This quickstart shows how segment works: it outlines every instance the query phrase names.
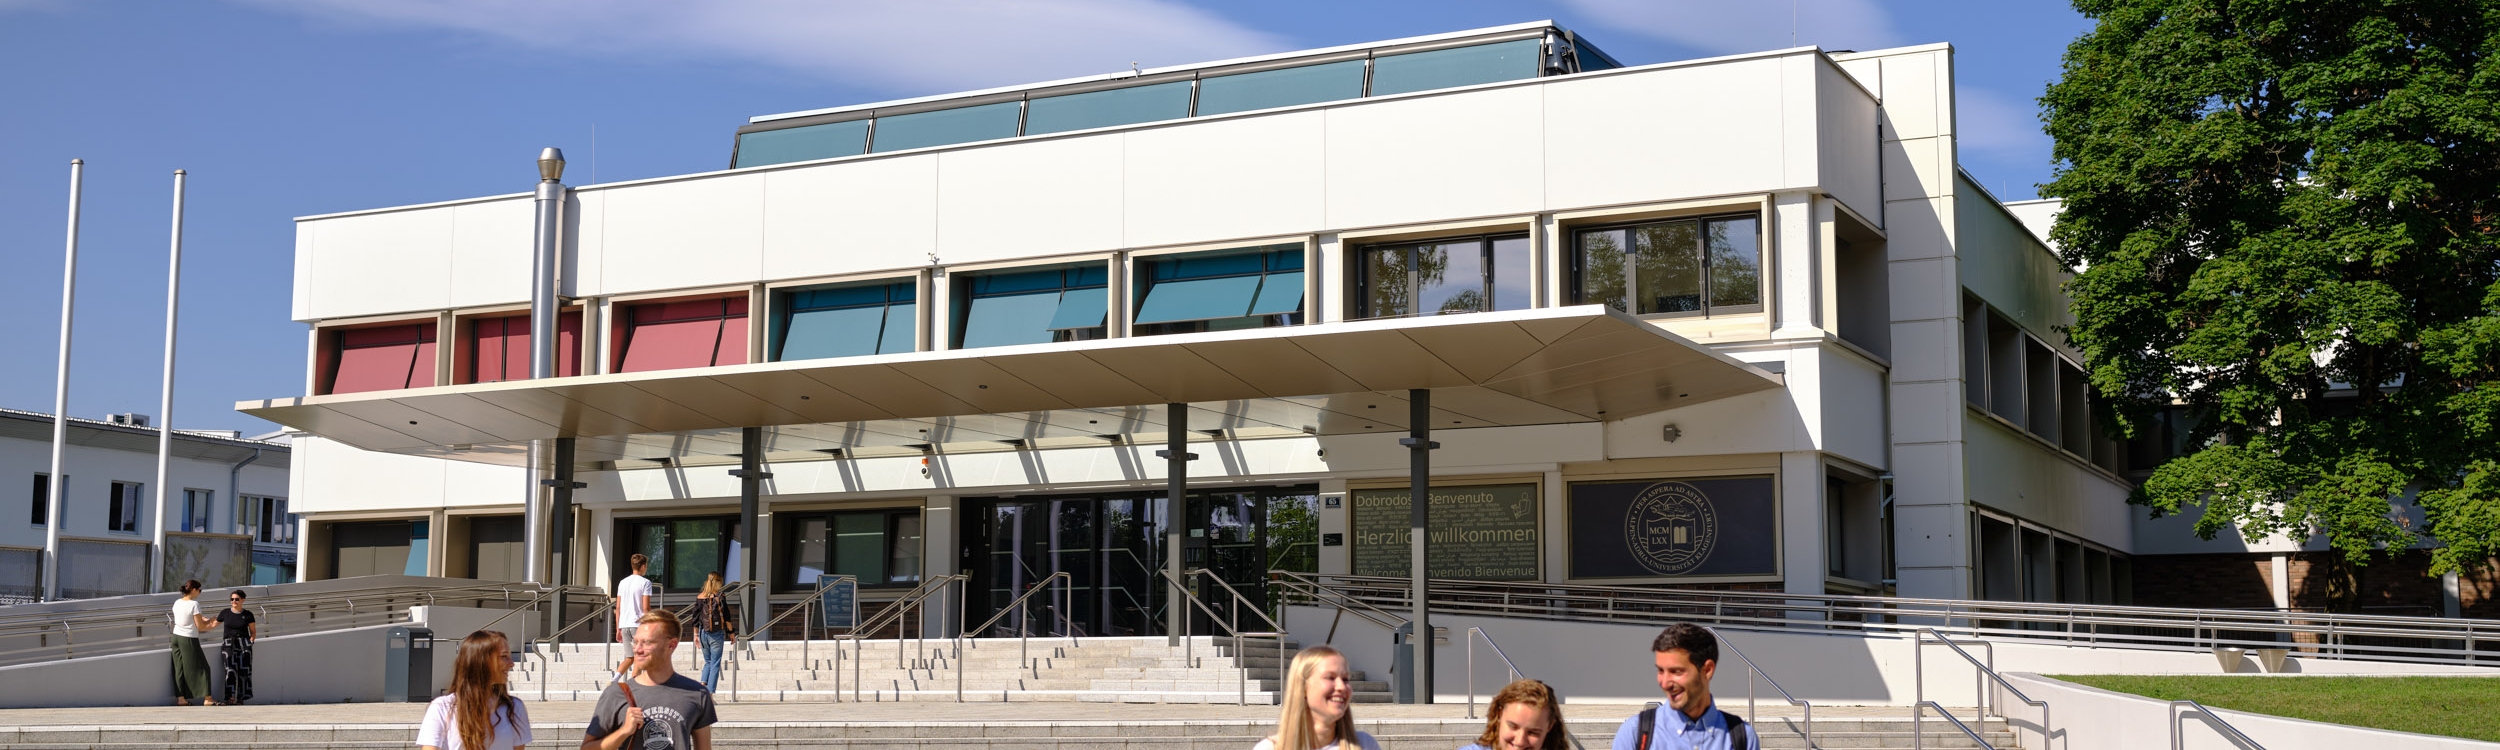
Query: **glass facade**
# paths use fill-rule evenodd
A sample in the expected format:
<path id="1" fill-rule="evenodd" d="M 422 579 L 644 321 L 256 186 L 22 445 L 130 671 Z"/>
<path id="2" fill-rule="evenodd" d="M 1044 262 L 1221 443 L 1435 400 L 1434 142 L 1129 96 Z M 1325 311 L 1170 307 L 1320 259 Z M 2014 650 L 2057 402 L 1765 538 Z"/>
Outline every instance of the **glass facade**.
<path id="1" fill-rule="evenodd" d="M 1018 136 L 1022 102 L 1009 101 L 997 103 L 882 117 L 877 118 L 871 144 L 872 152 L 887 152 Z"/>
<path id="2" fill-rule="evenodd" d="M 1149 635 L 1162 633 L 1168 588 L 1161 581 L 1169 502 L 1163 493 L 1124 492 L 1036 498 L 975 499 L 966 503 L 964 564 L 974 572 L 968 623 L 978 624 L 1054 573 L 1068 572 L 1071 585 L 1064 599 L 1055 590 L 1035 595 L 1025 606 L 1006 613 L 983 636 L 1015 634 L 1029 628 L 1032 634 Z M 1316 571 L 1318 495 L 1315 486 L 1196 489 L 1188 494 L 1180 551 L 1186 568 L 1205 568 L 1255 603 L 1266 602 L 1266 570 Z M 1198 597 L 1221 616 L 1232 617 L 1233 598 L 1212 582 L 1196 579 Z M 1193 633 L 1213 632 L 1204 613 L 1192 609 Z M 1239 613 L 1241 623 L 1257 621 L 1255 614 Z"/>
<path id="3" fill-rule="evenodd" d="M 787 592 L 812 590 L 820 574 L 853 575 L 861 587 L 908 586 L 920 581 L 921 518 L 917 508 L 842 512 L 777 512 L 775 525 L 781 530 L 784 551 L 780 572 L 775 581 L 775 590 Z"/>
<path id="4" fill-rule="evenodd" d="M 1189 115 L 1191 88 L 1189 80 L 1032 99 L 1028 104 L 1024 134 L 1033 135 L 1163 120 L 1181 119 Z"/>
<path id="5" fill-rule="evenodd" d="M 685 602 L 699 591 L 709 573 L 719 571 L 729 583 L 745 579 L 740 567 L 742 546 L 736 539 L 739 522 L 735 515 L 660 519 L 639 519 L 617 522 L 617 538 L 625 543 L 615 548 L 610 568 L 612 577 L 620 580 L 630 572 L 629 557 L 635 553 L 645 554 L 649 561 L 646 577 L 663 590 L 682 593 Z"/>
<path id="6" fill-rule="evenodd" d="M 908 352 L 916 350 L 916 282 L 898 282 L 786 291 L 779 293 L 778 313 L 772 345 L 772 361 L 779 361 Z"/>
<path id="7" fill-rule="evenodd" d="M 1205 78 L 1200 81 L 1196 114 L 1201 116 L 1358 98 L 1363 95 L 1364 61 L 1360 59 Z"/>
<path id="8" fill-rule="evenodd" d="M 1137 336 L 1292 325 L 1300 323 L 1304 290 L 1303 247 L 1295 243 L 1255 248 L 1174 255 L 1139 260 L 1137 269 L 1139 297 L 1136 310 Z"/>
<path id="9" fill-rule="evenodd" d="M 1466 237 L 1362 247 L 1356 252 L 1354 316 L 1364 318 L 1398 317 L 1524 309 L 1530 306 L 1532 251 L 1526 234 Z"/>
<path id="10" fill-rule="evenodd" d="M 746 167 L 805 161 L 865 153 L 870 120 L 864 118 L 850 121 L 746 133 L 739 136 L 734 167 Z"/>
<path id="11" fill-rule="evenodd" d="M 1644 315 L 1698 315 L 1753 312 L 1762 310 L 1758 219 L 1751 216 L 1678 220 L 1578 231 L 1571 260 L 1574 279 L 1572 292 L 1574 304 L 1603 303 L 1618 311 Z"/>
<path id="12" fill-rule="evenodd" d="M 1542 69 L 1542 42 L 1536 38 L 1444 49 L 1378 57 L 1373 62 L 1370 96 L 1380 96 L 1538 77 Z"/>
<path id="13" fill-rule="evenodd" d="M 954 348 L 960 349 L 1097 339 L 1107 336 L 1108 288 L 1108 264 L 1096 263 L 1045 270 L 971 274 L 957 281 L 956 322 L 953 333 Z"/>

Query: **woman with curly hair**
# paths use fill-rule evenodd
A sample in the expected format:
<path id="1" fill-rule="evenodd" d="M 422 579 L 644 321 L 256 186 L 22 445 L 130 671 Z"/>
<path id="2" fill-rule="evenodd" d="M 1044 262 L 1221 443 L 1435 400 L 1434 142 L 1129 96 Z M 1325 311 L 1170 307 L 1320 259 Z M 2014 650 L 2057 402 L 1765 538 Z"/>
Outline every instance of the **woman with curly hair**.
<path id="1" fill-rule="evenodd" d="M 1460 750 L 1568 750 L 1569 743 L 1559 706 L 1560 700 L 1547 684 L 1532 679 L 1520 679 L 1509 684 L 1493 697 L 1488 710 L 1486 728 L 1476 741 Z"/>

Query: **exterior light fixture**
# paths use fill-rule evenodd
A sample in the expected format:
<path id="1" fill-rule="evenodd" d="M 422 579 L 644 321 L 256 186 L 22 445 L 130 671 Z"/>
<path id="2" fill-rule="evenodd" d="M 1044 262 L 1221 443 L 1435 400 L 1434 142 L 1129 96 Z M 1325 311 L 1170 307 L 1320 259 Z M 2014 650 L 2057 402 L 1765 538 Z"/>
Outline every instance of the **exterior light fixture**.
<path id="1" fill-rule="evenodd" d="M 543 149 L 537 163 L 540 176 L 543 182 L 556 182 L 561 180 L 565 165 L 565 161 L 559 148 L 548 147 Z"/>
<path id="2" fill-rule="evenodd" d="M 1663 426 L 1662 436 L 1665 441 L 1671 443 L 1675 442 L 1681 437 L 1681 431 L 1678 425 L 1673 423 L 1669 423 Z"/>

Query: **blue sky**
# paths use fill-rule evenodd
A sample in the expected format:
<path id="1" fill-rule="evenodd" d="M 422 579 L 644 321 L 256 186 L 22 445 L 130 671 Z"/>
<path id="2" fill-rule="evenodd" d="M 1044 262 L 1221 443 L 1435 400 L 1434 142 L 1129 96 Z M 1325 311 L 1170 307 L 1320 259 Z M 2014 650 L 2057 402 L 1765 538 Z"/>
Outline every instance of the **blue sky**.
<path id="1" fill-rule="evenodd" d="M 87 160 L 69 413 L 85 417 L 158 410 L 172 170 L 190 171 L 175 426 L 260 432 L 273 426 L 231 411 L 235 400 L 303 394 L 307 327 L 290 319 L 293 216 L 528 191 L 540 147 L 565 148 L 573 185 L 725 168 L 735 127 L 755 115 L 1152 67 L 1553 18 L 1631 65 L 1808 44 L 1851 50 L 1948 41 L 1956 46 L 1963 164 L 2004 199 L 2028 199 L 2052 171 L 2033 101 L 2057 74 L 2064 46 L 2089 26 L 2064 3 L 2041 0 L 1801 0 L 1769 1 L 1624 0 L 1190 3 L 1166 0 L 828 2 L 821 0 L 386 0 L 0 0 L 0 131 L 0 407 L 52 410 L 69 160 Z"/>

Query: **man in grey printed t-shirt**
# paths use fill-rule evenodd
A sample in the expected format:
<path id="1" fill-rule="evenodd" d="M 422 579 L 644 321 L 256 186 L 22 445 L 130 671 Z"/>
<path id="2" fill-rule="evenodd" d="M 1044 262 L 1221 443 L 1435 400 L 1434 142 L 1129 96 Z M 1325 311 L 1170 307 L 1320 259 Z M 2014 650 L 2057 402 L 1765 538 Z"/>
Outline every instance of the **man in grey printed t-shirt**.
<path id="1" fill-rule="evenodd" d="M 673 671 L 673 653 L 680 639 L 678 619 L 667 612 L 653 611 L 640 618 L 632 646 L 635 670 L 628 699 L 626 684 L 611 684 L 600 694 L 581 746 L 582 750 L 711 750 L 710 727 L 717 719 L 710 693 L 698 681 Z"/>

